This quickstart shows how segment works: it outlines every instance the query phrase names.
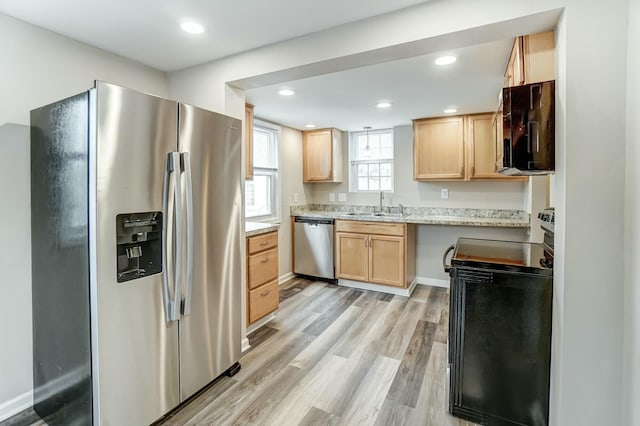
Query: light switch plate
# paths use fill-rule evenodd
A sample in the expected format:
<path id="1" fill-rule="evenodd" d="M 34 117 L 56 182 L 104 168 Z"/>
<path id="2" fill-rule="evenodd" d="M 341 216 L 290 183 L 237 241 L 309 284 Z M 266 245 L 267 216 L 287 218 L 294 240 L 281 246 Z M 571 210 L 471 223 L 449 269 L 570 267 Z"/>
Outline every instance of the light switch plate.
<path id="1" fill-rule="evenodd" d="M 331 202 L 335 202 L 335 193 L 329 193 L 329 201 Z"/>
<path id="2" fill-rule="evenodd" d="M 345 193 L 339 193 L 338 196 L 338 201 L 341 202 L 346 202 L 347 200 L 347 194 Z"/>
<path id="3" fill-rule="evenodd" d="M 447 199 L 449 198 L 449 194 L 448 189 L 441 189 L 441 199 Z"/>

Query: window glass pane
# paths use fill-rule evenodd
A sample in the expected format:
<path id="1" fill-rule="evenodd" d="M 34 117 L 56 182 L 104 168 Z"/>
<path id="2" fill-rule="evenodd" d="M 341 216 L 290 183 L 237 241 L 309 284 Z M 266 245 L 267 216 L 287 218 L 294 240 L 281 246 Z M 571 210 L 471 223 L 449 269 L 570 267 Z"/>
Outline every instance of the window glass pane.
<path id="1" fill-rule="evenodd" d="M 361 135 L 357 137 L 358 142 L 357 143 L 357 147 L 358 147 L 356 155 L 356 159 L 360 159 L 362 155 L 362 154 L 367 148 L 366 142 L 366 138 Z"/>
<path id="2" fill-rule="evenodd" d="M 350 159 L 352 166 L 350 169 L 350 191 L 379 191 L 383 186 L 385 191 L 393 191 L 393 133 L 392 129 L 379 129 L 369 131 L 368 136 L 366 131 L 350 133 Z M 387 178 L 382 182 L 381 177 Z"/>
<path id="3" fill-rule="evenodd" d="M 254 175 L 253 181 L 246 181 L 245 186 L 246 196 L 246 217 L 264 216 L 273 214 L 271 203 L 272 176 L 260 175 Z"/>
<path id="4" fill-rule="evenodd" d="M 270 145 L 269 140 L 270 138 L 268 134 L 262 131 L 254 130 L 253 141 L 253 162 L 255 167 L 270 167 Z"/>
<path id="5" fill-rule="evenodd" d="M 381 188 L 379 189 L 386 191 L 390 191 L 393 189 L 392 185 L 392 181 L 390 177 L 382 177 L 381 179 L 380 177 L 381 184 Z"/>
<path id="6" fill-rule="evenodd" d="M 390 133 L 385 133 L 380 135 L 381 137 L 381 147 L 386 148 L 391 148 L 393 147 L 392 138 L 392 134 Z"/>
<path id="7" fill-rule="evenodd" d="M 380 188 L 380 182 L 379 178 L 375 178 L 371 177 L 369 179 L 369 190 L 379 190 Z"/>
<path id="8" fill-rule="evenodd" d="M 365 178 L 358 178 L 358 190 L 365 190 L 365 191 L 369 189 L 368 186 L 368 180 L 365 176 Z"/>

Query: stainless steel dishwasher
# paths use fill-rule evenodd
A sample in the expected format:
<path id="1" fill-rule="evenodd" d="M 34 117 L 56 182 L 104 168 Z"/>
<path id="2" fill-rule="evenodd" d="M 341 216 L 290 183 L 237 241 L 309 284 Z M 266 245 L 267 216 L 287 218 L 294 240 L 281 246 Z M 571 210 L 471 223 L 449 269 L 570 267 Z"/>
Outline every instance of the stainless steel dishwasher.
<path id="1" fill-rule="evenodd" d="M 334 280 L 335 279 L 334 258 L 334 220 L 332 219 L 301 217 L 296 217 L 294 227 L 294 273 L 304 275 Z"/>

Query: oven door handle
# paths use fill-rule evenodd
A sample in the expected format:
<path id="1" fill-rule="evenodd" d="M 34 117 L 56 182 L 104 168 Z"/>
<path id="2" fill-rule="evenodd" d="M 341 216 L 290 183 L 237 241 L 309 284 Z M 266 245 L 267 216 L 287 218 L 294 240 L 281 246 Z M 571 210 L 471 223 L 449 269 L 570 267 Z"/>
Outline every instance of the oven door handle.
<path id="1" fill-rule="evenodd" d="M 444 268 L 445 273 L 449 273 L 452 267 L 451 265 L 446 263 L 446 259 L 448 255 L 455 247 L 455 245 L 450 245 L 444 253 L 442 261 L 443 265 L 443 270 Z"/>

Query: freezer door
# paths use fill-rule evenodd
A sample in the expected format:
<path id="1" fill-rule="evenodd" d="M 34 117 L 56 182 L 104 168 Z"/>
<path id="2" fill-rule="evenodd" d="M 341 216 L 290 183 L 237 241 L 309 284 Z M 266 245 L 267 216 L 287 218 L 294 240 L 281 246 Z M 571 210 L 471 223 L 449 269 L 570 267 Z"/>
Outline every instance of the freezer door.
<path id="1" fill-rule="evenodd" d="M 168 266 L 163 264 L 160 273 L 127 272 L 141 259 L 146 262 L 157 262 L 158 236 L 151 221 L 145 226 L 145 220 L 158 221 L 160 215 L 136 215 L 140 213 L 161 212 L 163 228 L 170 228 L 174 220 L 172 211 L 163 211 L 163 184 L 169 153 L 177 150 L 177 103 L 98 81 L 94 92 L 97 116 L 94 129 L 89 132 L 95 132 L 92 161 L 96 174 L 90 172 L 90 198 L 94 197 L 97 210 L 89 212 L 95 223 L 90 224 L 90 243 L 95 245 L 91 283 L 93 368 L 98 374 L 94 376 L 97 402 L 94 406 L 96 423 L 103 425 L 143 425 L 150 424 L 179 404 L 178 321 L 166 321 L 163 300 L 163 278 Z M 141 244 L 128 244 L 124 237 Z M 117 251 L 124 244 L 125 252 Z M 131 279 L 118 281 L 118 277 Z"/>
<path id="2" fill-rule="evenodd" d="M 241 121 L 187 105 L 179 104 L 179 147 L 183 160 L 185 196 L 185 217 L 192 216 L 192 246 L 188 248 L 189 230 L 185 232 L 185 252 L 183 298 L 181 306 L 180 339 L 181 400 L 183 401 L 221 374 L 240 358 L 241 310 L 241 193 Z M 188 181 L 191 181 L 191 211 L 186 207 L 189 203 Z M 191 268 L 191 283 L 186 282 Z"/>

